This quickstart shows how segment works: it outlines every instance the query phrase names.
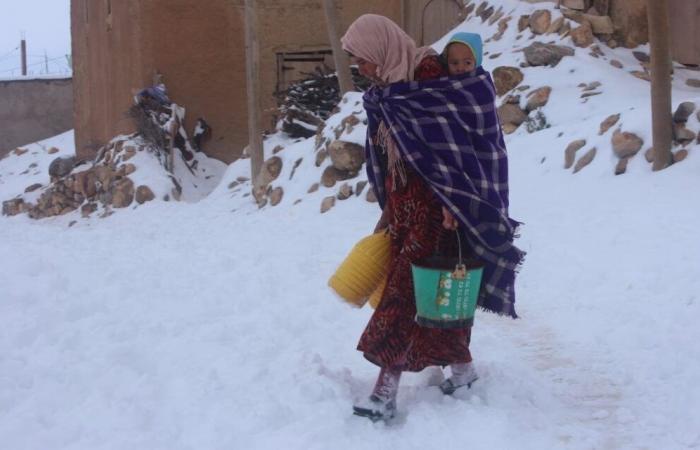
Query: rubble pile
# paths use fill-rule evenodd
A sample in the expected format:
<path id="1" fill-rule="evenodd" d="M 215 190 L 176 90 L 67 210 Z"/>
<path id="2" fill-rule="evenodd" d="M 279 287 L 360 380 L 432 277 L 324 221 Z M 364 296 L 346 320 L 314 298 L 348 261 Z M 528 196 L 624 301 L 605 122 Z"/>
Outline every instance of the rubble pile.
<path id="1" fill-rule="evenodd" d="M 194 175 L 198 160 L 195 156 L 202 139 L 210 132 L 203 118 L 198 121 L 194 140 L 190 140 L 184 128 L 184 109 L 169 100 L 164 84 L 160 84 L 143 90 L 135 96 L 135 103 L 129 111 L 138 131 L 134 135 L 117 137 L 97 151 L 94 159 L 79 159 L 74 156 L 64 156 L 54 159 L 49 167 L 49 182 L 46 186 L 36 183 L 26 188 L 24 194 L 3 202 L 2 213 L 9 216 L 25 213 L 31 218 L 38 219 L 68 214 L 79 209 L 83 217 L 88 217 L 97 212 L 100 217 L 107 217 L 117 209 L 146 203 L 157 198 L 151 186 L 144 184 L 137 184 L 132 176 L 140 167 L 131 159 L 142 152 L 149 156 L 138 160 L 147 166 L 155 166 L 157 171 L 166 173 L 170 186 L 162 197 L 162 201 L 181 200 L 182 187 L 174 175 L 175 160 L 181 160 L 184 167 Z"/>
<path id="2" fill-rule="evenodd" d="M 84 218 L 100 210 L 100 217 L 106 217 L 112 214 L 115 208 L 126 208 L 135 203 L 142 204 L 154 199 L 155 195 L 148 185 L 136 185 L 130 176 L 137 170 L 136 165 L 128 161 L 139 152 L 152 151 L 146 143 L 137 144 L 133 137 L 126 137 L 111 142 L 101 149 L 95 162 L 79 161 L 74 157 L 60 157 L 54 160 L 49 168 L 50 182 L 49 186 L 31 185 L 24 191 L 28 193 L 43 189 L 35 202 L 26 201 L 23 197 L 3 201 L 2 214 L 10 216 L 23 213 L 34 219 L 63 215 L 79 209 Z M 180 193 L 176 184 L 171 194 L 174 199 L 178 199 Z"/>

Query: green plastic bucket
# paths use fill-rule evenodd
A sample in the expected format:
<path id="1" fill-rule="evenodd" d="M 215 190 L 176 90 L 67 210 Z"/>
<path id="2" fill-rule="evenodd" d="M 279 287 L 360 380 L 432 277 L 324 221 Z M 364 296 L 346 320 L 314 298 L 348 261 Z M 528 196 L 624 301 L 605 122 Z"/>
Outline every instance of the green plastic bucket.
<path id="1" fill-rule="evenodd" d="M 461 247 L 459 259 L 445 260 L 432 263 L 428 261 L 421 263 L 412 264 L 412 273 L 417 311 L 415 320 L 419 325 L 432 328 L 466 328 L 472 326 L 483 273 L 483 264 L 472 261 L 466 263 L 461 259 Z"/>

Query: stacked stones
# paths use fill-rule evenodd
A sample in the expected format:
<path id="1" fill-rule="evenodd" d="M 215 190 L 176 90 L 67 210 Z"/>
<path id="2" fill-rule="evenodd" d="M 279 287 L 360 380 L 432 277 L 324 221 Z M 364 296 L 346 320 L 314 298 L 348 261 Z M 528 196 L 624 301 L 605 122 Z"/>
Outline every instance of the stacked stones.
<path id="1" fill-rule="evenodd" d="M 608 0 L 602 0 L 588 1 L 584 0 L 562 0 L 561 4 L 562 15 L 580 25 L 571 30 L 570 35 L 576 46 L 586 48 L 593 45 L 595 36 L 610 47 L 615 48 L 619 45 L 614 36 L 615 31 L 611 17 L 607 15 L 608 13 Z"/>
<path id="2" fill-rule="evenodd" d="M 318 190 L 320 186 L 333 187 L 340 181 L 348 180 L 358 176 L 365 161 L 364 147 L 354 143 L 341 140 L 337 140 L 330 143 L 327 148 L 320 149 L 317 153 L 316 166 L 319 167 L 330 156 L 331 163 L 322 173 L 320 183 L 315 183 L 308 189 L 308 193 L 312 193 Z M 285 192 L 281 186 L 274 187 L 273 183 L 280 176 L 283 166 L 283 159 L 275 155 L 265 161 L 262 168 L 259 181 L 259 186 L 254 194 L 259 207 L 263 207 L 267 205 L 275 206 L 281 202 Z M 335 205 L 335 199 L 342 200 L 349 198 L 354 194 L 360 195 L 366 183 L 361 181 L 354 188 L 347 183 L 340 186 L 336 195 L 324 198 L 322 202 L 321 212 L 325 212 Z M 303 162 L 303 158 L 299 158 L 295 162 L 289 178 L 292 179 L 296 170 Z M 228 188 L 234 188 L 246 180 L 235 180 Z M 368 195 L 368 202 L 377 200 Z"/>
<path id="3" fill-rule="evenodd" d="M 272 182 L 278 178 L 282 171 L 283 165 L 283 161 L 280 157 L 275 155 L 268 159 L 263 164 L 259 177 L 257 189 L 252 192 L 258 205 L 261 208 L 269 203 L 274 206 L 281 202 L 284 193 L 282 187 L 273 187 Z M 280 147 L 275 153 L 278 153 L 284 149 Z M 234 187 L 233 184 L 228 187 Z M 237 182 L 244 180 L 240 179 Z"/>
<path id="4" fill-rule="evenodd" d="M 320 183 L 326 187 L 334 187 L 338 182 L 352 179 L 357 177 L 365 162 L 365 150 L 363 146 L 354 143 L 338 140 L 331 143 L 328 147 L 328 154 L 330 157 L 331 163 L 323 172 Z M 366 183 L 358 182 L 354 188 L 347 182 L 341 184 L 335 196 L 330 196 L 323 199 L 321 207 L 321 213 L 325 212 L 334 206 L 336 200 L 344 200 L 349 198 L 354 194 L 359 196 L 364 188 Z M 371 196 L 367 196 L 368 201 L 377 201 Z"/>
<path id="5" fill-rule="evenodd" d="M 362 194 L 367 183 L 366 181 L 359 181 L 353 186 L 347 181 L 356 178 L 359 174 L 365 162 L 365 151 L 364 146 L 343 140 L 341 136 L 350 134 L 361 121 L 356 114 L 350 114 L 341 120 L 340 124 L 332 130 L 335 141 L 323 140 L 321 135 L 317 140 L 316 166 L 320 167 L 329 156 L 331 164 L 324 169 L 321 177 L 320 184 L 329 188 L 336 186 L 339 182 L 344 181 L 338 188 L 335 195 L 326 197 L 321 201 L 321 212 L 325 213 L 335 205 L 336 200 L 345 200 L 354 195 L 358 196 Z M 376 202 L 376 199 L 370 189 L 367 193 L 365 199 L 370 202 Z M 316 191 L 320 185 L 316 183 L 310 187 L 309 192 Z"/>
<path id="6" fill-rule="evenodd" d="M 521 95 L 517 94 L 511 94 L 506 97 L 501 105 L 498 109 L 498 115 L 503 131 L 507 134 L 513 133 L 527 119 L 527 115 L 520 106 L 521 100 Z M 517 67 L 501 66 L 494 69 L 492 73 L 497 95 L 500 97 L 505 95 L 515 89 L 519 92 L 529 88 L 529 86 L 522 86 L 518 87 L 524 78 L 523 73 Z"/>
<path id="7" fill-rule="evenodd" d="M 126 162 L 134 156 L 137 151 L 144 151 L 142 147 L 126 145 L 121 140 L 112 142 L 98 152 L 98 156 L 90 168 L 79 170 L 87 161 L 78 161 L 73 157 L 58 157 L 49 166 L 50 184 L 42 193 L 34 205 L 21 198 L 16 198 L 3 203 L 3 215 L 14 215 L 26 212 L 30 218 L 37 219 L 67 214 L 80 208 L 83 217 L 87 217 L 97 210 L 100 203 L 104 210 L 100 217 L 105 217 L 112 214 L 112 208 L 124 208 L 129 206 L 135 201 L 140 204 L 153 200 L 155 196 L 149 186 L 143 185 L 136 188 L 129 175 L 136 171 L 136 165 Z M 33 185 L 24 190 L 26 194 L 44 186 Z M 179 192 L 174 188 L 173 196 L 179 199 Z"/>
<path id="8" fill-rule="evenodd" d="M 498 22 L 498 30 L 493 36 L 486 40 L 486 42 L 500 40 L 508 27 L 508 22 L 512 19 L 511 15 L 504 18 L 505 12 L 502 5 L 496 9 L 484 0 L 477 8 L 476 3 L 467 1 L 468 4 L 463 7 L 457 19 L 457 23 L 460 23 L 466 20 L 473 14 L 481 19 L 482 23 L 488 21 L 489 26 Z"/>
<path id="9" fill-rule="evenodd" d="M 624 132 L 618 129 L 612 133 L 611 142 L 614 154 L 618 157 L 618 162 L 615 168 L 615 175 L 625 174 L 629 160 L 633 158 L 641 149 L 644 143 L 643 139 L 631 132 Z"/>
<path id="10" fill-rule="evenodd" d="M 343 135 L 349 135 L 361 122 L 358 112 L 344 117 L 337 126 L 330 130 L 330 137 L 324 137 L 325 123 L 316 132 L 316 145 L 315 166 L 320 168 L 330 158 L 330 162 L 323 171 L 320 180 L 309 187 L 307 193 L 312 193 L 317 191 L 321 185 L 328 188 L 333 188 L 340 182 L 356 178 L 360 173 L 365 162 L 365 151 L 363 146 L 343 139 Z M 284 194 L 282 186 L 274 186 L 274 182 L 279 178 L 283 170 L 284 160 L 276 155 L 285 149 L 279 146 L 273 150 L 273 156 L 264 162 L 258 182 L 258 187 L 253 193 L 259 208 L 268 205 L 275 206 L 282 201 Z M 339 185 L 335 195 L 324 198 L 321 203 L 321 213 L 325 212 L 332 208 L 337 200 L 346 200 L 354 195 L 358 196 L 362 194 L 367 183 L 366 181 L 359 181 L 352 186 L 348 181 Z M 293 179 L 296 169 L 304 162 L 302 157 L 295 161 L 290 173 L 289 180 Z M 370 188 L 366 195 L 367 201 L 377 202 Z M 233 189 L 243 182 L 237 179 L 228 187 Z M 295 204 L 301 201 L 296 199 Z"/>
<path id="11" fill-rule="evenodd" d="M 518 25 L 518 32 L 522 33 L 528 29 L 536 36 L 541 36 L 557 34 L 561 37 L 565 36 L 571 31 L 571 27 L 568 21 L 563 17 L 559 17 L 553 20 L 551 11 L 544 9 L 534 11 L 531 15 L 524 15 L 519 18 Z M 522 39 L 522 34 L 515 38 Z"/>
<path id="12" fill-rule="evenodd" d="M 695 110 L 696 106 L 694 102 L 684 102 L 679 105 L 673 116 L 673 143 L 676 147 L 680 146 L 680 149 L 672 150 L 672 158 L 671 163 L 677 163 L 683 161 L 688 155 L 688 151 L 687 146 L 695 141 L 696 137 L 700 134 L 686 128 L 688 120 Z M 643 146 L 643 140 L 634 134 L 617 130 L 612 137 L 613 150 L 619 160 L 615 170 L 616 175 L 622 174 L 626 171 L 627 163 Z M 647 162 L 652 163 L 654 159 L 654 151 L 652 147 L 646 150 L 644 155 Z M 700 121 L 700 111 L 698 114 L 698 121 Z"/>
<path id="13" fill-rule="evenodd" d="M 613 37 L 614 29 L 612 19 L 598 10 L 602 5 L 594 5 L 587 9 L 585 0 L 576 0 L 568 1 L 564 0 L 561 9 L 563 15 L 553 20 L 550 10 L 537 10 L 533 14 L 521 16 L 518 23 L 518 29 L 521 33 L 529 28 L 534 35 L 546 35 L 555 33 L 562 37 L 571 36 L 574 46 L 591 49 L 590 55 L 597 58 L 603 56 L 603 52 L 597 45 L 593 45 L 596 37 L 612 48 L 618 47 L 617 41 Z M 573 48 L 536 42 L 524 50 L 527 62 L 522 65 L 539 66 L 546 65 L 555 66 L 565 56 L 573 55 Z M 579 24 L 572 29 L 571 22 Z"/>
<path id="14" fill-rule="evenodd" d="M 700 144 L 700 129 L 697 133 L 692 131 L 686 127 L 688 120 L 695 110 L 697 106 L 692 102 L 683 102 L 677 108 L 673 116 L 674 127 L 673 134 L 674 143 L 683 147 L 673 153 L 673 162 L 675 163 L 683 160 L 688 156 L 688 151 L 685 147 L 697 139 L 696 143 Z M 700 111 L 698 111 L 697 116 L 698 121 L 700 122 Z"/>
<path id="15" fill-rule="evenodd" d="M 529 116 L 533 111 L 537 111 L 548 103 L 553 88 L 545 86 L 534 89 L 530 89 L 529 85 L 520 85 L 524 78 L 522 72 L 517 67 L 499 66 L 493 72 L 493 77 L 498 97 L 508 94 L 501 105 L 498 109 L 498 115 L 504 133 L 510 134 L 516 131 L 523 123 L 534 120 Z M 524 106 L 520 106 L 523 102 L 522 97 L 519 93 L 529 91 L 525 96 Z M 511 91 L 516 91 L 510 94 Z"/>
<path id="16" fill-rule="evenodd" d="M 682 147 L 672 152 L 672 163 L 677 163 L 685 159 L 688 154 L 687 146 L 694 142 L 700 143 L 700 132 L 694 132 L 686 127 L 688 120 L 695 111 L 696 105 L 692 102 L 685 102 L 680 104 L 673 115 L 674 139 L 674 145 Z M 621 125 L 611 134 L 611 146 L 614 154 L 618 160 L 614 170 L 615 175 L 620 175 L 626 173 L 628 162 L 643 148 L 644 140 L 634 133 L 622 130 Z M 597 150 L 594 146 L 576 161 L 576 153 L 587 144 L 585 140 L 579 139 L 570 143 L 564 151 L 564 169 L 570 169 L 573 165 L 575 174 L 592 162 L 596 155 Z M 600 124 L 599 135 L 604 135 L 620 121 L 621 114 L 615 114 L 608 117 Z M 650 163 L 654 161 L 654 153 L 653 148 L 648 148 L 644 154 L 646 161 Z M 700 121 L 700 110 L 697 114 L 698 123 Z"/>
<path id="17" fill-rule="evenodd" d="M 552 88 L 548 86 L 543 86 L 533 89 L 528 85 L 521 85 L 525 77 L 519 67 L 501 66 L 494 69 L 492 74 L 498 97 L 506 96 L 498 109 L 499 117 L 504 133 L 509 134 L 514 132 L 524 123 L 528 124 L 528 131 L 533 132 L 548 126 L 546 119 L 540 109 L 548 103 Z M 553 34 L 564 36 L 571 30 L 568 22 L 563 16 L 553 20 L 550 10 L 542 9 L 529 14 L 521 16 L 518 22 L 518 30 L 519 34 L 516 39 L 522 38 L 524 31 L 529 30 L 536 36 L 543 36 Z M 522 49 L 526 61 L 520 64 L 521 68 L 540 66 L 555 67 L 565 56 L 573 56 L 575 52 L 573 48 L 565 46 L 544 43 L 536 41 Z M 507 28 L 508 17 L 504 20 Z M 527 91 L 526 95 L 519 94 Z"/>
<path id="18" fill-rule="evenodd" d="M 615 169 L 615 174 L 621 174 L 625 172 L 629 160 L 640 151 L 643 144 L 643 140 L 632 132 L 623 132 L 619 128 L 612 133 L 611 142 L 613 152 L 618 158 L 618 163 Z M 576 161 L 576 155 L 578 151 L 585 147 L 587 142 L 583 138 L 572 142 L 568 145 L 564 152 L 564 169 L 570 169 L 573 165 L 573 173 L 577 173 L 592 162 L 597 154 L 597 148 L 593 147 L 589 149 Z M 602 136 L 620 121 L 620 114 L 615 114 L 606 118 L 600 125 L 598 134 Z"/>
<path id="19" fill-rule="evenodd" d="M 651 81 L 650 66 L 650 57 L 647 53 L 640 51 L 633 51 L 633 55 L 640 65 L 642 70 L 631 70 L 630 73 L 637 78 L 649 82 Z"/>
<path id="20" fill-rule="evenodd" d="M 515 39 L 521 39 L 524 31 L 529 30 L 536 36 L 546 37 L 547 35 L 556 34 L 560 37 L 563 37 L 570 33 L 571 29 L 569 23 L 563 16 L 553 20 L 550 10 L 543 9 L 534 11 L 531 15 L 525 15 L 521 16 L 518 22 L 518 28 L 519 34 Z M 570 47 L 557 45 L 536 41 L 523 49 L 525 60 L 520 67 L 541 66 L 555 67 L 565 56 L 574 56 L 574 49 Z"/>

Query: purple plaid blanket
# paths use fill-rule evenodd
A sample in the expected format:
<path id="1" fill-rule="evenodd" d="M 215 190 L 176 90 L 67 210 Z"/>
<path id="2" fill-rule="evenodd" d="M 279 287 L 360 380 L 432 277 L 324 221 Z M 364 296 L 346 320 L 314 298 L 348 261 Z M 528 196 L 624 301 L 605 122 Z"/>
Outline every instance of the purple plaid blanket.
<path id="1" fill-rule="evenodd" d="M 428 184 L 460 223 L 460 228 L 475 253 L 485 264 L 478 306 L 497 313 L 516 317 L 514 282 L 516 272 L 525 254 L 513 244 L 519 223 L 508 216 L 508 173 L 506 148 L 497 114 L 495 89 L 489 73 L 479 67 L 475 73 L 433 80 L 395 83 L 384 87 L 373 87 L 364 94 L 364 105 L 368 113 L 367 168 L 369 180 L 378 197 L 380 205 L 384 207 L 386 196 L 384 178 L 376 149 L 370 137 L 375 135 L 382 120 L 389 127 L 403 158 Z"/>

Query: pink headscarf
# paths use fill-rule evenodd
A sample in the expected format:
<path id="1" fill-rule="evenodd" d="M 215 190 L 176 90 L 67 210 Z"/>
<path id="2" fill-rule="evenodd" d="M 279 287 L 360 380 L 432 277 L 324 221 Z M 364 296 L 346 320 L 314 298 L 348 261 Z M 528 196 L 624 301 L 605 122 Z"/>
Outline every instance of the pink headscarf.
<path id="1" fill-rule="evenodd" d="M 414 77 L 414 70 L 425 56 L 436 54 L 430 47 L 423 47 L 417 48 L 415 42 L 395 23 L 388 18 L 380 15 L 366 14 L 361 16 L 351 24 L 346 33 L 341 39 L 343 49 L 358 57 L 377 65 L 377 77 L 387 83 L 392 83 L 402 81 L 412 81 Z"/>

